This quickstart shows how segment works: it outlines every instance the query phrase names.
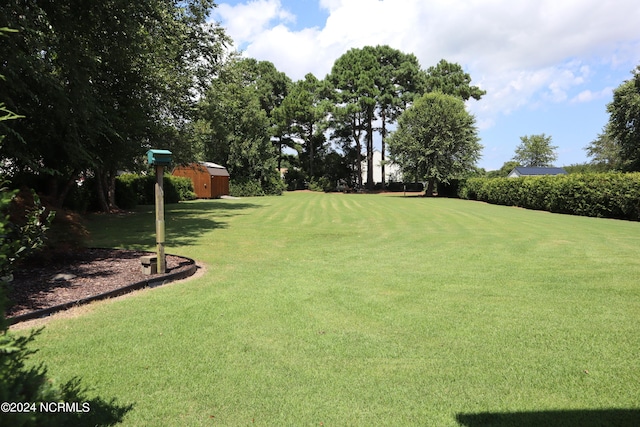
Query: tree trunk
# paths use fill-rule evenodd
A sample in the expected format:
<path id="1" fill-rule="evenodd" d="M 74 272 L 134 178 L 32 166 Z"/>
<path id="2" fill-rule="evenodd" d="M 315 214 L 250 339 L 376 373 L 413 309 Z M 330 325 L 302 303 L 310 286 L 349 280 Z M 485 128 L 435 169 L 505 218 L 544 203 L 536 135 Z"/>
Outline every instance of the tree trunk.
<path id="1" fill-rule="evenodd" d="M 435 186 L 435 179 L 433 178 L 429 178 L 427 184 L 427 188 L 424 195 L 426 197 L 432 197 Z"/>
<path id="2" fill-rule="evenodd" d="M 115 196 L 115 173 L 110 173 L 99 169 L 96 173 L 96 188 L 100 209 L 105 212 L 109 213 L 116 209 Z"/>
<path id="3" fill-rule="evenodd" d="M 281 169 L 282 151 L 282 139 L 283 138 L 279 137 L 278 146 L 278 170 L 281 174 Z"/>
<path id="4" fill-rule="evenodd" d="M 107 177 L 107 192 L 108 200 L 110 211 L 117 209 L 115 198 L 116 173 L 109 173 Z"/>
<path id="5" fill-rule="evenodd" d="M 103 178 L 102 173 L 98 170 L 95 177 L 96 191 L 101 211 L 108 213 L 109 212 L 109 208 L 107 200 L 105 196 L 105 192 Z"/>
<path id="6" fill-rule="evenodd" d="M 60 208 L 63 206 L 67 196 L 73 187 L 76 183 L 77 175 L 78 177 L 77 171 L 74 171 L 73 175 L 68 179 L 62 189 L 57 196 L 55 202 L 55 206 Z"/>
<path id="7" fill-rule="evenodd" d="M 313 166 L 314 160 L 314 146 L 315 142 L 313 136 L 313 127 L 312 125 L 309 131 L 309 135 L 308 140 L 310 157 L 309 160 L 309 169 L 310 179 L 313 179 L 314 175 L 314 170 Z"/>
<path id="8" fill-rule="evenodd" d="M 384 108 L 381 113 L 382 126 L 381 133 L 381 156 L 382 162 L 381 160 L 382 186 L 383 191 L 386 187 L 386 180 L 385 173 L 386 175 L 385 164 L 385 156 L 386 146 L 385 142 L 386 136 L 386 111 Z"/>
<path id="9" fill-rule="evenodd" d="M 356 139 L 357 161 L 357 183 L 359 188 L 361 188 L 363 184 L 362 179 L 362 162 L 361 143 L 359 137 Z"/>
<path id="10" fill-rule="evenodd" d="M 362 154 L 360 136 L 360 132 L 357 126 L 358 124 L 356 118 L 353 118 L 352 125 L 352 130 L 353 128 L 352 134 L 356 145 L 357 155 L 357 163 L 356 167 L 357 173 L 357 184 L 360 189 L 363 183 L 362 182 Z"/>
<path id="11" fill-rule="evenodd" d="M 367 118 L 367 188 L 372 191 L 374 187 L 373 176 L 373 123 L 372 125 L 373 117 L 373 113 L 370 111 Z"/>

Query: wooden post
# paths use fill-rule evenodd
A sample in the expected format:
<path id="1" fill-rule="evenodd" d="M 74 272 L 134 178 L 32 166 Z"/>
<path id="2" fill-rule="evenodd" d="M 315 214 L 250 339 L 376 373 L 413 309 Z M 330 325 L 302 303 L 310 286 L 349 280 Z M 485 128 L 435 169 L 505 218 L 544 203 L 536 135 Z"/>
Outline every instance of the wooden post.
<path id="1" fill-rule="evenodd" d="M 155 165 L 156 173 L 155 195 L 156 227 L 157 255 L 157 272 L 163 275 L 166 271 L 165 249 L 164 245 L 165 243 L 165 230 L 164 207 L 163 176 L 164 167 L 161 165 Z"/>

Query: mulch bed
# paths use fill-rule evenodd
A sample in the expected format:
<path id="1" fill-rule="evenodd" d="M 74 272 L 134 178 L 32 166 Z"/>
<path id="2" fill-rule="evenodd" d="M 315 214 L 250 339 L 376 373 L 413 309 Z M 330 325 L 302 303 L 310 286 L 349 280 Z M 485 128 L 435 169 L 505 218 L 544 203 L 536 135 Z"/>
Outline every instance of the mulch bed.
<path id="1" fill-rule="evenodd" d="M 171 255 L 166 255 L 167 274 L 143 275 L 140 256 L 151 254 L 148 252 L 113 249 L 87 249 L 70 255 L 61 260 L 46 263 L 46 265 L 30 265 L 14 272 L 8 294 L 9 306 L 5 313 L 8 318 L 26 315 L 33 312 L 79 301 L 121 289 L 134 284 L 151 279 L 157 281 L 178 275 L 183 271 L 188 276 L 188 271 L 195 270 L 193 261 L 187 258 Z"/>

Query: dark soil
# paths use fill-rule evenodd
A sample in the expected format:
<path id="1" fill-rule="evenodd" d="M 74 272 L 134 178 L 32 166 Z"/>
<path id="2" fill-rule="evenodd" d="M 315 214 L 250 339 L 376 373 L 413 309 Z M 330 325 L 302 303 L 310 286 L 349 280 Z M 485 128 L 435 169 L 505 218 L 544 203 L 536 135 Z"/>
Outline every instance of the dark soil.
<path id="1" fill-rule="evenodd" d="M 151 277 L 160 279 L 165 275 L 155 275 L 151 276 L 143 274 L 140 257 L 150 253 L 146 252 L 115 249 L 87 249 L 82 251 L 73 253 L 61 260 L 26 266 L 14 272 L 8 293 L 9 302 L 6 317 L 12 317 L 98 295 L 149 279 Z M 189 269 L 191 265 L 190 260 L 182 257 L 166 255 L 167 275 Z"/>

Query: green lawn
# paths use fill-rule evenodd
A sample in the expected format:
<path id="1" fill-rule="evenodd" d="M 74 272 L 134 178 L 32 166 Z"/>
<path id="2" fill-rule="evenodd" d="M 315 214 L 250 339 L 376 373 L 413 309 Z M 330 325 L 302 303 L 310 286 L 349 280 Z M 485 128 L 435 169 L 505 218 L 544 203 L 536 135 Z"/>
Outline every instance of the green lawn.
<path id="1" fill-rule="evenodd" d="M 53 320 L 35 343 L 41 350 L 33 359 L 45 361 L 52 375 L 64 380 L 77 375 L 97 395 L 134 408 L 125 415 L 124 426 L 205 426 L 226 425 L 298 426 L 505 425 L 639 425 L 640 421 L 640 223 L 568 216 L 467 201 L 397 196 L 289 193 L 279 197 L 200 201 L 167 206 L 167 252 L 193 257 L 208 268 L 203 277 L 137 293 L 132 297 L 96 304 L 82 318 Z M 130 216 L 93 216 L 87 224 L 94 235 L 93 245 L 154 249 L 154 219 L 152 207 L 143 207 Z"/>

